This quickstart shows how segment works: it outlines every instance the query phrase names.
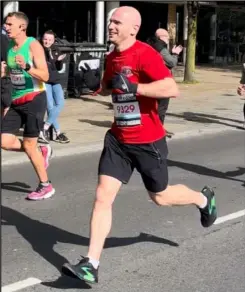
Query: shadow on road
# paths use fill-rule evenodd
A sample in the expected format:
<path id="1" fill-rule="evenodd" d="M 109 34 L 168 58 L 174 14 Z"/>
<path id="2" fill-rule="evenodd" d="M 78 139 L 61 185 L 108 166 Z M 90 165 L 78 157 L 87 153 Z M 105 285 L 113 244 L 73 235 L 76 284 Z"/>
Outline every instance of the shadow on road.
<path id="1" fill-rule="evenodd" d="M 52 288 L 61 289 L 62 292 L 64 288 L 65 289 L 92 289 L 92 287 L 80 280 L 75 278 L 71 278 L 63 275 L 56 280 L 57 281 L 49 282 L 42 282 L 41 284 L 44 286 Z"/>
<path id="2" fill-rule="evenodd" d="M 228 94 L 222 94 L 222 96 L 236 96 L 236 94 L 232 94 L 226 93 Z"/>
<path id="3" fill-rule="evenodd" d="M 88 246 L 89 242 L 89 238 L 79 235 L 70 232 L 40 221 L 32 219 L 16 210 L 10 208 L 6 206 L 2 206 L 2 226 L 15 226 L 19 234 L 28 242 L 29 242 L 33 249 L 37 253 L 52 265 L 60 271 L 63 264 L 67 262 L 66 258 L 54 251 L 54 245 L 58 242 L 73 244 L 83 246 Z M 145 233 L 141 233 L 135 237 L 127 237 L 123 238 L 113 237 L 106 239 L 105 248 L 109 248 L 127 246 L 143 242 L 151 242 L 168 245 L 174 247 L 179 247 L 178 243 L 169 240 Z M 62 283 L 66 280 L 57 279 L 59 280 L 53 283 L 63 286 L 59 288 L 64 288 Z M 51 283 L 46 283 L 45 285 L 51 285 Z"/>
<path id="4" fill-rule="evenodd" d="M 2 190 L 6 190 L 16 192 L 29 193 L 30 191 L 31 190 L 26 190 L 31 188 L 30 186 L 24 183 L 18 182 L 13 182 L 9 183 L 1 183 L 1 188 Z"/>
<path id="5" fill-rule="evenodd" d="M 221 121 L 228 121 L 240 124 L 244 124 L 244 121 L 222 117 L 215 115 L 199 113 L 189 112 L 184 112 L 180 114 L 168 113 L 167 112 L 167 116 L 169 116 L 183 119 L 187 121 L 190 121 L 205 124 L 218 124 L 243 130 L 244 130 L 244 128 L 237 125 L 235 125 L 223 122 Z M 80 119 L 77 121 L 90 124 L 96 126 L 110 128 L 112 124 L 112 122 L 110 121 L 98 121 L 87 119 Z M 227 109 L 222 109 L 225 110 Z"/>
<path id="6" fill-rule="evenodd" d="M 245 183 L 245 180 L 233 178 L 233 177 L 240 176 L 244 174 L 245 174 L 245 168 L 241 167 L 238 167 L 238 170 L 232 171 L 223 172 L 208 168 L 207 167 L 179 161 L 175 161 L 168 159 L 167 162 L 169 167 L 177 167 L 183 169 L 187 171 L 193 172 L 197 174 L 213 177 L 240 182 Z"/>
<path id="7" fill-rule="evenodd" d="M 199 113 L 189 112 L 184 112 L 180 114 L 168 113 L 167 112 L 167 116 L 170 116 L 179 118 L 183 118 L 184 120 L 196 122 L 206 124 L 213 124 L 211 123 L 237 128 L 237 125 L 232 125 L 228 123 L 222 122 L 223 121 L 228 121 L 237 123 L 242 124 L 244 123 L 244 121 L 232 119 L 215 115 Z"/>
<path id="8" fill-rule="evenodd" d="M 109 128 L 111 127 L 112 123 L 111 121 L 98 121 L 86 119 L 80 119 L 77 121 L 84 123 L 88 123 L 95 126 Z"/>
<path id="9" fill-rule="evenodd" d="M 86 102 L 97 103 L 108 107 L 108 110 L 112 110 L 113 108 L 112 102 L 109 102 L 95 99 L 91 97 L 82 97 L 78 98 Z"/>

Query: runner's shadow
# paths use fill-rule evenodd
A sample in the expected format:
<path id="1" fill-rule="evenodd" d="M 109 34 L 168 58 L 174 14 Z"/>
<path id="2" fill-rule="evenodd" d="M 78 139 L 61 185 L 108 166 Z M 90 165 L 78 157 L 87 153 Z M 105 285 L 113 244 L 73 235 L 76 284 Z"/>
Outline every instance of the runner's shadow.
<path id="1" fill-rule="evenodd" d="M 167 162 L 170 167 L 172 166 L 177 167 L 183 169 L 187 171 L 193 172 L 197 174 L 213 177 L 244 183 L 244 180 L 240 179 L 232 178 L 234 177 L 243 175 L 245 172 L 245 168 L 239 168 L 239 169 L 235 171 L 231 171 L 223 172 L 208 168 L 204 166 L 198 165 L 193 164 L 184 162 L 176 161 L 175 161 L 168 159 Z"/>
<path id="2" fill-rule="evenodd" d="M 221 117 L 216 115 L 211 114 L 195 113 L 197 115 L 201 117 L 205 117 L 215 119 L 229 121 L 239 123 L 244 123 L 243 121 L 229 118 L 225 117 Z"/>
<path id="3" fill-rule="evenodd" d="M 245 174 L 245 168 L 243 167 L 237 167 L 237 170 L 229 171 L 223 173 L 226 175 L 232 177 L 240 176 L 244 174 Z"/>
<path id="4" fill-rule="evenodd" d="M 216 115 L 199 113 L 189 112 L 184 112 L 180 114 L 168 113 L 165 115 L 179 118 L 183 118 L 185 120 L 199 123 L 208 124 L 216 124 L 237 128 L 237 125 L 232 125 L 228 123 L 224 122 L 222 122 L 222 120 L 227 121 L 229 121 L 237 123 L 243 123 L 243 121 L 239 120 L 232 119 L 223 117 L 220 117 Z"/>
<path id="5" fill-rule="evenodd" d="M 112 102 L 109 102 L 100 100 L 94 99 L 91 97 L 86 97 L 82 96 L 79 98 L 85 102 L 96 103 L 109 107 L 107 108 L 110 110 L 114 109 L 113 108 Z"/>
<path id="6" fill-rule="evenodd" d="M 52 288 L 61 289 L 92 289 L 92 287 L 84 282 L 76 278 L 72 278 L 65 276 L 60 276 L 57 280 L 50 282 L 42 282 L 41 284 L 44 286 Z"/>
<path id="7" fill-rule="evenodd" d="M 109 128 L 111 127 L 112 123 L 111 121 L 97 121 L 86 119 L 80 119 L 78 120 L 79 122 L 88 123 L 95 126 Z"/>
<path id="8" fill-rule="evenodd" d="M 66 258 L 59 254 L 54 249 L 54 245 L 59 242 L 73 244 L 81 246 L 88 246 L 89 242 L 89 238 L 79 235 L 70 232 L 40 221 L 32 219 L 16 210 L 10 208 L 6 206 L 2 206 L 2 226 L 6 225 L 9 226 L 15 226 L 18 232 L 32 247 L 32 249 L 52 265 L 60 272 L 62 265 L 67 262 Z M 113 237 L 106 239 L 105 248 L 109 248 L 127 246 L 143 242 L 152 242 L 171 246 L 178 247 L 177 243 L 166 239 L 144 233 L 140 233 L 137 237 L 127 237 L 123 238 Z M 58 281 L 64 283 L 60 280 Z"/>
<path id="9" fill-rule="evenodd" d="M 24 183 L 18 182 L 12 182 L 10 183 L 1 183 L 1 188 L 2 190 L 6 190 L 16 192 L 25 193 L 29 193 L 30 191 L 31 190 L 26 190 L 31 188 L 30 186 Z"/>

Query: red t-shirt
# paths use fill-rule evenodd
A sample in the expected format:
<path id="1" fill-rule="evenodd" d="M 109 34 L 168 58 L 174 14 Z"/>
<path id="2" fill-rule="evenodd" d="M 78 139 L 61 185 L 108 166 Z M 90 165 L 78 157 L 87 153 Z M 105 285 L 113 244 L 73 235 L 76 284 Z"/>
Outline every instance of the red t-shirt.
<path id="1" fill-rule="evenodd" d="M 135 99 L 128 98 L 127 94 L 120 99 L 119 103 L 113 103 L 114 107 L 114 122 L 112 126 L 112 132 L 120 142 L 127 144 L 136 144 L 151 143 L 160 139 L 166 135 L 166 131 L 163 127 L 158 115 L 158 106 L 157 99 L 149 98 L 142 96 L 136 95 Z M 104 74 L 103 81 L 106 85 L 110 81 L 116 72 L 125 74 L 130 81 L 134 83 L 149 83 L 166 78 L 172 77 L 170 70 L 166 67 L 160 54 L 147 44 L 139 41 L 135 41 L 134 45 L 124 51 L 120 52 L 112 51 L 107 57 L 106 69 Z M 116 90 L 113 90 L 112 95 L 118 93 Z"/>

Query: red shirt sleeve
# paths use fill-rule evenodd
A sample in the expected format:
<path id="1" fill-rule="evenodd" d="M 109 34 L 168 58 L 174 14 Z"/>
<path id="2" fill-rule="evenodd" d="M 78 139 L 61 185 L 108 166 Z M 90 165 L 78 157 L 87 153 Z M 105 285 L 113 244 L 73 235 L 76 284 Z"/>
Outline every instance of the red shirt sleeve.
<path id="1" fill-rule="evenodd" d="M 140 58 L 140 70 L 147 79 L 151 82 L 161 80 L 165 78 L 171 78 L 173 77 L 170 70 L 168 69 L 163 60 L 160 54 L 152 48 L 150 47 L 145 49 Z"/>

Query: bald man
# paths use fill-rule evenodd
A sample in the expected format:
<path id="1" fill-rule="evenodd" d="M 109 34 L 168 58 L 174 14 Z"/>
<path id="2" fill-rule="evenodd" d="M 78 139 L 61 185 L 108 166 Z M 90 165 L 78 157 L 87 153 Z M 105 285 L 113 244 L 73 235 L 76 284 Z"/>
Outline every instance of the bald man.
<path id="1" fill-rule="evenodd" d="M 156 50 L 159 51 L 162 56 L 162 57 L 165 62 L 167 67 L 171 70 L 178 65 L 178 57 L 181 52 L 182 52 L 183 48 L 182 46 L 173 46 L 172 51 L 172 53 L 170 53 L 168 49 L 169 41 L 169 34 L 167 30 L 160 28 L 156 30 L 155 35 L 155 36 L 158 41 L 155 46 L 156 46 Z"/>
<path id="2" fill-rule="evenodd" d="M 206 187 L 201 191 L 194 191 L 183 185 L 168 186 L 168 181 L 166 132 L 162 126 L 157 111 L 157 99 L 173 97 L 179 94 L 177 86 L 170 72 L 162 61 L 160 54 L 148 45 L 136 40 L 136 37 L 141 25 L 141 18 L 139 12 L 131 7 L 120 7 L 111 16 L 109 27 L 109 40 L 115 45 L 115 49 L 108 57 L 106 69 L 102 83 L 102 94 L 112 93 L 112 98 L 114 109 L 114 122 L 111 128 L 106 134 L 104 142 L 104 148 L 101 155 L 98 172 L 99 176 L 90 228 L 90 242 L 87 255 L 77 265 L 65 264 L 62 270 L 65 274 L 74 276 L 90 284 L 98 283 L 98 271 L 100 258 L 106 238 L 110 232 L 112 221 L 112 206 L 118 192 L 123 184 L 127 184 L 135 168 L 139 172 L 149 196 L 156 204 L 161 206 L 195 204 L 201 212 L 201 222 L 204 227 L 211 226 L 216 218 L 215 198 L 212 190 Z"/>
<path id="3" fill-rule="evenodd" d="M 172 48 L 172 52 L 171 54 L 168 48 L 169 42 L 169 35 L 168 31 L 162 28 L 158 28 L 155 33 L 155 37 L 150 39 L 150 45 L 158 51 L 161 55 L 167 67 L 171 70 L 178 65 L 178 57 L 181 52 L 182 52 L 183 48 L 182 46 L 175 46 Z M 170 99 L 159 99 L 158 102 L 158 109 L 159 117 L 162 123 L 164 124 L 167 109 L 168 109 Z M 170 136 L 171 138 L 171 133 L 167 133 L 169 138 Z"/>

